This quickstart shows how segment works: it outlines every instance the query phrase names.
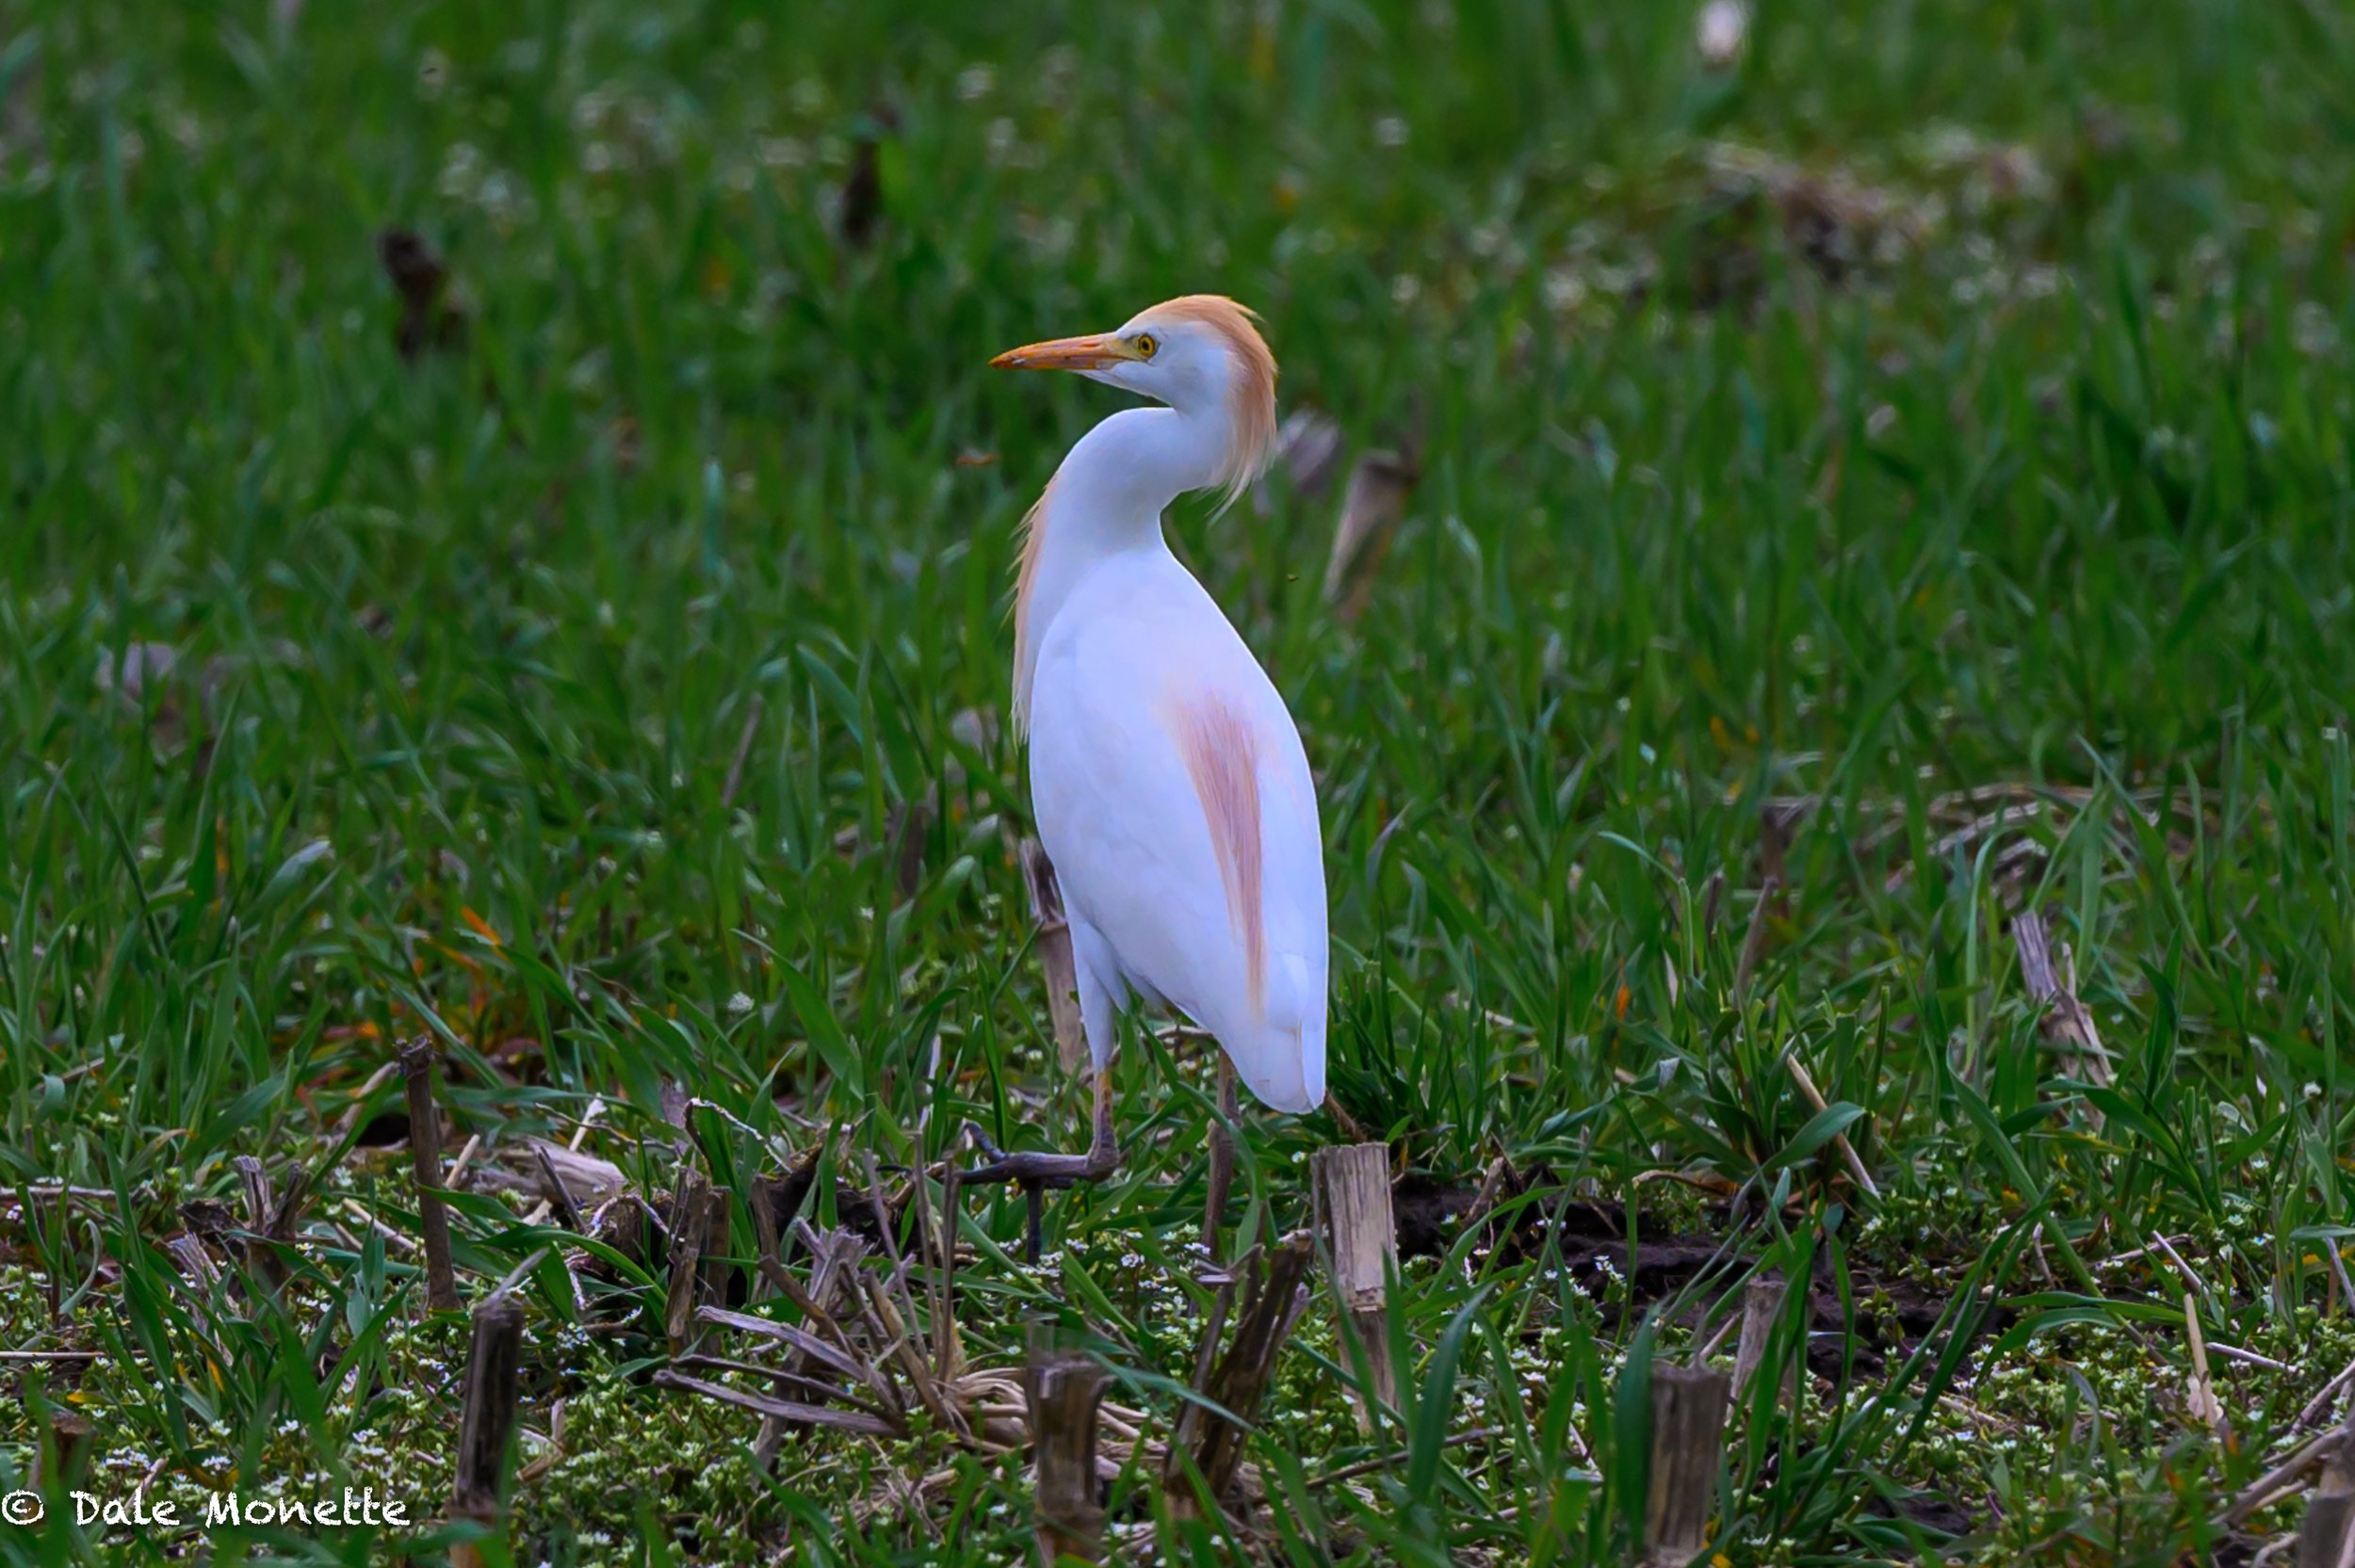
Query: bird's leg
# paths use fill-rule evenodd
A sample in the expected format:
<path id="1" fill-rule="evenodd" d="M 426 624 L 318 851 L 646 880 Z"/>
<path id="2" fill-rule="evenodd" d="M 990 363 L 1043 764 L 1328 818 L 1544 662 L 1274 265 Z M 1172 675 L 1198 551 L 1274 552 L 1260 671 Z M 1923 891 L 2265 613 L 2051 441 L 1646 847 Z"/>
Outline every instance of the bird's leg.
<path id="1" fill-rule="evenodd" d="M 1094 1133 L 1090 1149 L 1085 1155 L 1008 1154 L 998 1148 L 977 1125 L 968 1123 L 968 1133 L 990 1161 L 965 1173 L 964 1182 L 1008 1181 L 1021 1186 L 1026 1201 L 1026 1258 L 1035 1264 L 1041 1255 L 1042 1191 L 1048 1188 L 1067 1188 L 1078 1182 L 1101 1180 L 1117 1169 L 1121 1157 L 1113 1128 L 1110 1063 L 1096 1070 L 1094 1091 Z"/>
<path id="2" fill-rule="evenodd" d="M 1231 1128 L 1239 1114 L 1235 1071 L 1223 1048 L 1216 1048 L 1217 1103 L 1219 1115 L 1211 1129 L 1209 1149 L 1208 1188 L 1201 1242 L 1215 1262 L 1220 1258 L 1220 1233 L 1236 1161 L 1236 1148 Z"/>
<path id="3" fill-rule="evenodd" d="M 1354 1142 L 1364 1142 L 1372 1140 L 1371 1135 L 1328 1091 L 1322 1107 L 1331 1115 L 1346 1136 Z"/>
<path id="4" fill-rule="evenodd" d="M 1111 1062 L 1107 1062 L 1094 1071 L 1094 1129 L 1089 1159 L 1100 1161 L 1106 1173 L 1118 1165 L 1120 1156 L 1114 1127 Z"/>
<path id="5" fill-rule="evenodd" d="M 1101 1181 L 1118 1168 L 1122 1158 L 1113 1129 L 1110 1067 L 1108 1063 L 1096 1071 L 1094 1139 L 1088 1152 L 1078 1156 L 1025 1152 L 1006 1154 L 977 1136 L 991 1162 L 966 1172 L 965 1182 L 1002 1181 L 1044 1188 L 1066 1188 L 1079 1182 Z"/>

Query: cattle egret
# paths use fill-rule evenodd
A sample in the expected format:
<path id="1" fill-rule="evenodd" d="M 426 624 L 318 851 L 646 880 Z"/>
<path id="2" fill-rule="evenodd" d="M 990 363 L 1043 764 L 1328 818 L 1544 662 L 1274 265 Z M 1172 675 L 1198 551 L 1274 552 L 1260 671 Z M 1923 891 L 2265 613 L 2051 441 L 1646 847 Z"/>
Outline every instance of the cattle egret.
<path id="1" fill-rule="evenodd" d="M 1261 471 L 1275 431 L 1275 363 L 1248 311 L 1222 296 L 1188 296 L 1150 308 L 1114 331 L 1033 344 L 997 356 L 994 367 L 1071 370 L 1162 404 L 1113 412 L 1075 444 L 1028 515 L 1015 596 L 1013 711 L 1029 742 L 1033 812 L 1066 905 L 1082 1020 L 1094 1068 L 1095 1139 L 1085 1155 L 1003 1155 L 973 1176 L 1054 1186 L 1102 1179 L 1120 1163 L 1110 1098 L 1118 1010 L 1130 994 L 1183 1014 L 1220 1043 L 1222 1105 L 1232 1114 L 1232 1072 L 1275 1109 L 1307 1113 L 1324 1099 L 1327 943 L 1322 842 L 1313 780 L 1296 727 L 1275 687 L 1215 602 L 1166 546 L 1161 514 L 1179 493 L 1217 487 L 1230 503 Z"/>

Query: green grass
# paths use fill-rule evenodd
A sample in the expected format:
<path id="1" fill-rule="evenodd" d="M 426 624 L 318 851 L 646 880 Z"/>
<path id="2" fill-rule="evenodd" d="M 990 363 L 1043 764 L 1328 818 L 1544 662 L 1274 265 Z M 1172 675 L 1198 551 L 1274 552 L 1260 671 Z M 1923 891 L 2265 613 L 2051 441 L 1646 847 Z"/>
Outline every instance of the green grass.
<path id="1" fill-rule="evenodd" d="M 1077 1147 L 1087 1093 L 1057 1074 L 1013 843 L 1028 817 L 1020 754 L 1003 736 L 1013 527 L 1063 449 L 1115 395 L 983 370 L 992 351 L 1214 287 L 1265 314 L 1288 407 L 1322 406 L 1357 445 L 1417 440 L 1423 476 L 1365 617 L 1344 626 L 1320 600 L 1332 498 L 1175 510 L 1172 534 L 1291 700 L 1321 783 L 1333 906 L 1335 1091 L 1417 1173 L 1471 1187 L 1506 1158 L 1540 1220 L 1573 1193 L 1724 1257 L 1669 1293 L 1597 1285 L 1551 1227 L 1408 1265 L 1393 1301 L 1408 1408 L 1361 1439 L 1323 1300 L 1304 1318 L 1250 1453 L 1274 1499 L 1253 1548 L 1282 1563 L 1621 1562 L 1642 1521 L 1644 1387 L 1656 1359 L 1687 1359 L 1753 1266 L 1811 1273 L 1831 1315 L 1797 1408 L 1737 1410 L 1712 1548 L 1729 1561 L 2233 1562 L 2297 1526 L 2297 1499 L 2226 1529 L 2220 1506 L 2302 1439 L 2298 1414 L 2355 1353 L 2330 1253 L 2355 1238 L 2355 405 L 2354 23 L 2329 4 L 1762 6 L 1738 70 L 1705 72 L 1678 8 L 1370 4 L 764 8 L 726 3 L 183 7 L 0 0 L 0 1342 L 100 1359 L 35 1369 L 0 1417 L 0 1491 L 20 1488 L 55 1409 L 79 1407 L 95 1488 L 377 1484 L 430 1521 L 446 1501 L 464 1328 L 424 1314 L 405 1157 L 355 1138 L 400 1091 L 372 1078 L 403 1037 L 442 1044 L 453 1144 L 573 1131 L 658 1195 L 686 1150 L 732 1188 L 813 1148 L 854 1181 L 950 1155 L 967 1119 L 1010 1142 Z M 1020 1462 L 829 1435 L 788 1444 L 772 1488 L 748 1463 L 755 1417 L 653 1387 L 664 1285 L 621 1272 L 582 1307 L 546 1266 L 526 1271 L 525 1428 L 567 1401 L 561 1456 L 516 1491 L 517 1561 L 1006 1562 L 1028 1546 Z M 973 1363 L 1012 1367 L 1035 1319 L 1098 1347 L 1152 1436 L 1174 1419 L 1196 1330 L 1208 1064 L 1137 1040 L 1116 1075 L 1130 1163 L 1105 1189 L 1050 1202 L 1046 1263 L 1019 1265 L 1020 1202 L 972 1193 L 958 1309 Z M 187 1200 L 236 1198 L 237 1155 L 331 1170 L 275 1299 L 243 1277 L 192 1288 L 165 1252 Z M 2108 1089 L 2042 1042 L 2006 923 L 2029 907 L 2052 920 L 2114 1059 Z M 469 316 L 464 348 L 403 364 L 375 234 L 409 225 L 448 257 Z M 1304 1222 L 1307 1151 L 1343 1136 L 1331 1119 L 1249 1116 L 1239 1227 Z M 512 1198 L 465 1195 L 453 1220 L 470 1303 L 552 1239 Z M 362 1561 L 403 1532 L 219 1530 L 220 1556 Z M 45 1563 L 161 1551 L 162 1536 L 0 1527 L 0 1553 Z M 2183 1280 L 2152 1237 L 2181 1253 L 2203 1339 L 2279 1365 L 2211 1357 L 2229 1440 L 2192 1412 Z M 836 218 L 856 143 L 880 129 L 881 218 L 861 249 Z M 891 824 L 929 796 L 918 885 L 899 888 Z M 1122 1529 L 1152 1525 L 1159 1484 L 1133 1463 L 1113 1487 Z M 1774 836 L 1785 888 L 1741 972 Z M 1817 1119 L 1779 1060 L 1790 1052 L 1835 1105 Z M 1839 1125 L 1882 1194 L 1856 1188 L 1827 1133 Z"/>

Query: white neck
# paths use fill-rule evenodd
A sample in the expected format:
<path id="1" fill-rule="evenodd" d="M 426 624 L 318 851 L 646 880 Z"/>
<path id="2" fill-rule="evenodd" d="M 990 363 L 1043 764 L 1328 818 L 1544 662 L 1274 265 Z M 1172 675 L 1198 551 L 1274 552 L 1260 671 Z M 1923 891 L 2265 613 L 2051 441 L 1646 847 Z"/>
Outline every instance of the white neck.
<path id="1" fill-rule="evenodd" d="M 1094 566 L 1132 551 L 1167 551 L 1161 525 L 1161 512 L 1179 493 L 1218 484 L 1228 464 L 1231 425 L 1223 409 L 1213 412 L 1155 407 L 1126 410 L 1102 420 L 1075 445 L 1056 472 L 1032 518 L 1016 603 L 1015 711 L 1026 713 L 1038 646 L 1067 598 Z"/>

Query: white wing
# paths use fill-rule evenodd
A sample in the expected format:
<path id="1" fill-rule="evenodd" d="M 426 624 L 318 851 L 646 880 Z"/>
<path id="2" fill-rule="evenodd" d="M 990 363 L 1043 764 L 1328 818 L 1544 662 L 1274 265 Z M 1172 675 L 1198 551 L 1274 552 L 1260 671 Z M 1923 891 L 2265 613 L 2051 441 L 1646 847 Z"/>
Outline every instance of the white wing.
<path id="1" fill-rule="evenodd" d="M 1315 788 L 1295 725 L 1272 684 L 1209 595 L 1165 550 L 1147 550 L 1096 565 L 1060 607 L 1041 640 L 1030 704 L 1033 811 L 1073 920 L 1102 939 L 1129 984 L 1165 999 L 1219 1039 L 1243 1080 L 1269 1106 L 1301 1113 L 1324 1100 L 1327 955 L 1325 893 Z M 1112 1046 L 1092 1041 L 1100 1062 Z"/>

